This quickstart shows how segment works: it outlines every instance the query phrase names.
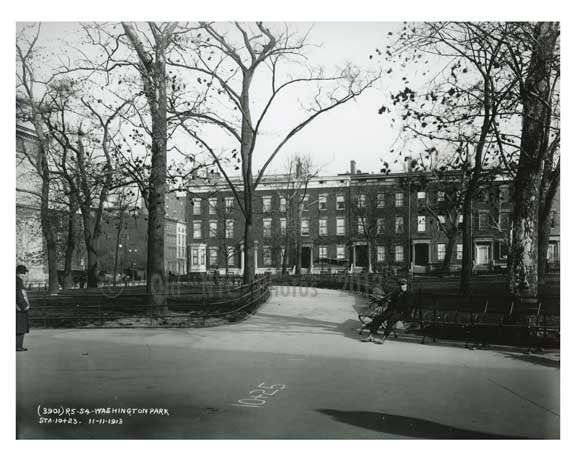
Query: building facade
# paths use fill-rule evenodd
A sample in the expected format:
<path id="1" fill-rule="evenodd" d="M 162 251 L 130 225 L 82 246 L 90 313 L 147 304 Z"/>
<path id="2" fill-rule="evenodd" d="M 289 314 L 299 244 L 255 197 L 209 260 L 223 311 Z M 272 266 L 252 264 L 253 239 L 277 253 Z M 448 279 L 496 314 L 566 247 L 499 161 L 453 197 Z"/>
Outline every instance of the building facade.
<path id="1" fill-rule="evenodd" d="M 459 178 L 447 176 L 441 179 L 415 172 L 392 174 L 369 174 L 356 172 L 354 163 L 350 173 L 335 176 L 313 177 L 299 190 L 290 190 L 292 179 L 282 175 L 266 177 L 254 195 L 255 268 L 257 273 L 283 271 L 309 273 L 362 272 L 383 272 L 396 269 L 425 273 L 443 269 L 458 270 L 461 265 L 463 247 L 461 229 L 463 218 L 458 204 Z M 226 182 L 217 179 L 209 186 L 194 187 L 189 195 L 186 208 L 187 218 L 188 270 L 194 272 L 243 273 L 244 255 L 242 245 L 245 220 Z M 478 271 L 502 270 L 506 268 L 512 206 L 510 181 L 495 176 L 483 186 L 473 201 L 471 247 L 474 269 Z M 548 262 L 551 269 L 560 268 L 559 200 L 553 205 L 553 224 L 549 243 Z M 444 266 L 447 252 L 450 256 Z"/>

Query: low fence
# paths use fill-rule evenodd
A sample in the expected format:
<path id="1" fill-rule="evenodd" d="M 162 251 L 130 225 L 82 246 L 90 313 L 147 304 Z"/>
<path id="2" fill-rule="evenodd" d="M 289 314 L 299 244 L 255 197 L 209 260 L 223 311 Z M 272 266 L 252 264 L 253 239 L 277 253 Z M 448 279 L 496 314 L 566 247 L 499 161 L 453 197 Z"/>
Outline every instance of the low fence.
<path id="1" fill-rule="evenodd" d="M 95 293 L 88 293 L 81 296 L 68 294 L 60 296 L 31 296 L 30 320 L 33 327 L 56 328 L 151 328 L 198 327 L 207 326 L 217 322 L 239 320 L 252 312 L 270 297 L 270 282 L 268 277 L 263 276 L 248 284 L 233 286 L 221 286 L 217 289 L 208 290 L 206 285 L 201 292 L 188 293 L 184 292 L 175 296 L 167 293 L 167 304 L 163 309 L 147 302 L 149 298 L 143 293 L 122 293 L 113 297 Z"/>

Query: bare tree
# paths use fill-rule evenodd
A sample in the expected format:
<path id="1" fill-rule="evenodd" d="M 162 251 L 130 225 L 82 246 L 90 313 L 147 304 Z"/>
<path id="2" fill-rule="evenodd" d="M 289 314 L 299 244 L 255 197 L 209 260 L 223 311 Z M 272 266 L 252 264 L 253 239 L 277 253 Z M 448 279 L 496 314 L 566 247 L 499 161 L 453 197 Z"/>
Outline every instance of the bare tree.
<path id="1" fill-rule="evenodd" d="M 53 179 L 49 168 L 50 142 L 46 135 L 47 129 L 42 118 L 42 113 L 45 109 L 44 100 L 46 82 L 39 79 L 36 74 L 36 66 L 40 53 L 38 49 L 38 41 L 41 29 L 39 24 L 24 30 L 18 35 L 16 44 L 17 60 L 17 94 L 20 101 L 19 117 L 32 123 L 37 140 L 38 151 L 37 156 L 33 161 L 41 181 L 40 204 L 40 210 L 42 231 L 46 245 L 46 249 L 48 264 L 48 292 L 54 294 L 58 292 L 57 244 L 51 216 L 50 193 Z"/>
<path id="2" fill-rule="evenodd" d="M 285 227 L 277 228 L 273 236 L 273 247 L 276 251 L 280 250 L 282 256 L 281 260 L 282 274 L 286 274 L 289 267 L 294 269 L 297 274 L 301 273 L 302 261 L 302 239 L 301 230 L 304 208 L 312 205 L 308 196 L 308 188 L 312 179 L 318 175 L 320 170 L 314 165 L 310 155 L 293 154 L 287 159 L 285 173 L 278 176 L 277 181 L 277 193 L 281 201 L 281 206 L 276 210 L 276 214 L 280 220 L 284 220 Z"/>
<path id="3" fill-rule="evenodd" d="M 208 104 L 202 106 L 203 110 L 194 108 L 172 107 L 174 115 L 187 123 L 190 136 L 211 155 L 231 188 L 244 217 L 245 282 L 253 281 L 255 274 L 254 257 L 254 216 L 253 203 L 254 193 L 261 182 L 270 165 L 288 141 L 318 117 L 358 97 L 378 79 L 380 75 L 364 78 L 360 70 L 348 65 L 333 75 L 326 75 L 321 69 L 315 70 L 306 64 L 307 34 L 298 38 L 287 29 L 276 31 L 258 21 L 254 24 L 236 24 L 225 26 L 202 22 L 200 30 L 187 46 L 183 46 L 179 58 L 170 60 L 171 64 L 187 72 L 200 83 L 205 84 L 211 95 L 205 98 Z M 305 118 L 286 133 L 271 151 L 256 175 L 253 170 L 253 157 L 258 139 L 262 133 L 262 126 L 275 102 L 285 93 L 299 85 L 317 85 L 312 102 L 304 107 L 307 112 Z M 215 146 L 211 145 L 201 128 L 207 125 L 216 127 L 237 146 L 231 154 L 239 153 L 237 169 L 241 169 L 242 181 L 241 188 L 232 182 Z M 269 95 L 258 105 L 262 108 L 256 113 L 253 100 L 255 96 L 252 82 L 263 77 L 270 86 Z M 282 68 L 288 61 L 294 70 L 300 64 L 300 76 L 289 75 Z"/>
<path id="4" fill-rule="evenodd" d="M 127 181 L 118 171 L 113 161 L 113 153 L 118 136 L 118 129 L 114 127 L 114 122 L 122 111 L 129 105 L 129 101 L 123 101 L 109 110 L 94 98 L 86 97 L 73 80 L 63 79 L 52 85 L 49 100 L 52 110 L 44 113 L 43 118 L 46 125 L 50 130 L 50 136 L 59 147 L 55 154 L 54 164 L 58 173 L 66 183 L 66 187 L 71 196 L 71 201 L 81 212 L 83 223 L 83 233 L 87 257 L 87 277 L 88 287 L 96 287 L 98 282 L 98 243 L 101 235 L 103 214 L 108 202 L 110 193 L 114 188 L 123 187 Z"/>
<path id="5" fill-rule="evenodd" d="M 536 297 L 538 293 L 538 272 L 539 250 L 539 246 L 545 246 L 539 238 L 539 228 L 538 223 L 546 218 L 547 201 L 552 199 L 552 195 L 547 193 L 552 185 L 552 192 L 557 186 L 559 178 L 559 159 L 557 163 L 557 174 L 552 166 L 556 149 L 555 145 L 559 140 L 559 131 L 556 138 L 550 143 L 551 120 L 554 110 L 554 88 L 559 75 L 555 69 L 558 57 L 559 23 L 537 23 L 528 27 L 524 39 L 529 40 L 531 51 L 529 64 L 520 82 L 520 92 L 522 103 L 522 132 L 517 174 L 515 178 L 513 194 L 514 206 L 512 221 L 512 243 L 509 255 L 509 270 L 508 289 L 510 294 L 523 297 Z M 512 62 L 518 74 L 522 74 L 521 65 L 513 53 Z"/>
<path id="6" fill-rule="evenodd" d="M 419 162 L 424 163 L 432 157 L 431 150 L 455 152 L 450 159 L 444 159 L 442 169 L 460 169 L 465 171 L 463 208 L 463 250 L 461 284 L 460 290 L 465 293 L 469 292 L 472 272 L 472 251 L 470 238 L 472 227 L 472 202 L 479 189 L 486 169 L 510 162 L 511 152 L 498 149 L 498 136 L 507 127 L 512 125 L 517 115 L 517 78 L 508 75 L 503 64 L 509 57 L 510 51 L 506 45 L 505 35 L 497 32 L 506 25 L 495 23 L 461 23 L 441 22 L 405 27 L 399 39 L 397 53 L 417 63 L 427 63 L 430 55 L 442 57 L 444 64 L 440 72 L 430 79 L 430 88 L 419 95 L 409 87 L 392 96 L 393 105 L 399 105 L 403 126 L 403 131 L 413 139 L 426 144 Z M 388 107 L 382 107 L 380 113 L 390 111 Z"/>
<path id="7" fill-rule="evenodd" d="M 368 266 L 367 271 L 372 274 L 374 267 L 374 262 L 376 255 L 374 250 L 376 245 L 376 240 L 378 235 L 382 230 L 378 225 L 378 219 L 384 219 L 378 208 L 382 208 L 379 203 L 378 187 L 371 185 L 353 183 L 350 205 L 352 222 L 356 223 L 355 234 L 360 238 L 366 241 L 368 253 Z"/>

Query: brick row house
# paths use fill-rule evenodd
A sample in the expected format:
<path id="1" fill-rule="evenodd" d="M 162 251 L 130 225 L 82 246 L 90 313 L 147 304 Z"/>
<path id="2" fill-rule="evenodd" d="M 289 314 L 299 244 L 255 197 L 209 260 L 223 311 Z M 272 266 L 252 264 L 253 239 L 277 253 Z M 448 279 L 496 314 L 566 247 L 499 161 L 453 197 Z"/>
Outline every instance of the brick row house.
<path id="1" fill-rule="evenodd" d="M 365 271 L 381 272 L 392 269 L 410 269 L 419 274 L 442 269 L 447 251 L 451 254 L 447 269 L 456 271 L 460 267 L 463 248 L 460 231 L 450 240 L 446 230 L 462 225 L 462 218 L 451 194 L 459 190 L 457 178 L 427 178 L 421 173 L 411 172 L 383 175 L 356 172 L 354 162 L 350 173 L 310 178 L 305 190 L 296 191 L 297 200 L 286 199 L 286 184 L 291 180 L 284 175 L 268 176 L 254 193 L 255 261 L 256 271 L 278 273 L 284 268 L 291 273 L 301 268 L 302 273 L 330 273 L 346 271 Z M 195 186 L 188 195 L 186 213 L 189 272 L 218 272 L 242 273 L 244 264 L 242 245 L 244 226 L 243 216 L 227 184 L 222 179 L 212 179 L 209 186 Z M 495 177 L 482 188 L 473 204 L 471 246 L 475 271 L 505 269 L 510 235 L 511 198 L 510 181 Z M 556 199 L 548 255 L 550 269 L 559 268 L 560 254 L 559 203 Z"/>

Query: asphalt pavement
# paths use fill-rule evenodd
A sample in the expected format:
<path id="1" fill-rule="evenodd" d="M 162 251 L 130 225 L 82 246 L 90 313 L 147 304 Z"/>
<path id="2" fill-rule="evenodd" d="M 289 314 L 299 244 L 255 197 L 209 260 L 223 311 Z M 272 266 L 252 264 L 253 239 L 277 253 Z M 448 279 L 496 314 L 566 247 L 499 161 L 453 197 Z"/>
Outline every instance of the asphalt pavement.
<path id="1" fill-rule="evenodd" d="M 529 356 L 513 349 L 491 350 L 468 350 L 458 345 L 423 345 L 408 339 L 390 340 L 382 345 L 360 342 L 355 307 L 367 301 L 346 292 L 298 287 L 274 287 L 271 298 L 258 312 L 243 322 L 202 329 L 141 329 L 33 330 L 26 338 L 27 352 L 17 353 L 17 438 L 40 438 L 285 439 L 431 439 L 560 438 L 560 369 L 558 352 Z"/>

